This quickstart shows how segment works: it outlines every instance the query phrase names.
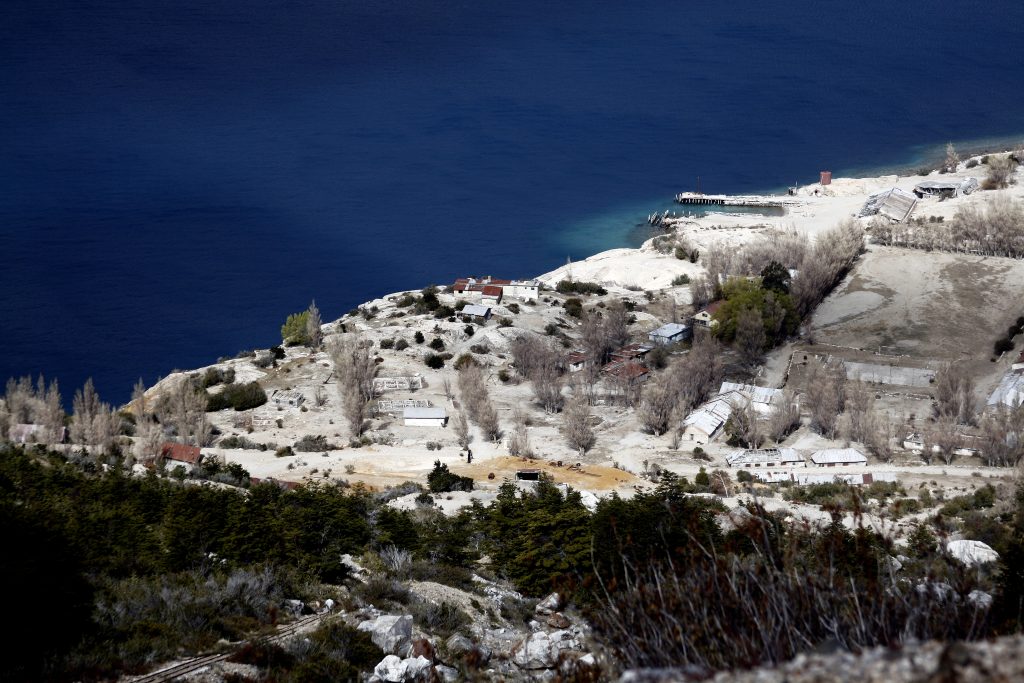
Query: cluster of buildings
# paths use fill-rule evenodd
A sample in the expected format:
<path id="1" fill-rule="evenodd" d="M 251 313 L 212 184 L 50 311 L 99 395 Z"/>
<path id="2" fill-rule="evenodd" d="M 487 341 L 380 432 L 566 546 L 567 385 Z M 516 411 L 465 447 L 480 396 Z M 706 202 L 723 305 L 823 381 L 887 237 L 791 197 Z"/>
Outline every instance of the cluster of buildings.
<path id="1" fill-rule="evenodd" d="M 697 408 L 683 420 L 683 441 L 697 445 L 704 445 L 716 439 L 722 432 L 731 415 L 733 410 L 745 410 L 749 406 L 760 415 L 765 416 L 770 415 L 776 408 L 783 395 L 782 390 L 724 381 L 718 392 L 714 397 Z"/>
<path id="2" fill-rule="evenodd" d="M 1024 404 L 1024 351 L 1018 358 L 1012 365 L 1010 370 L 1004 375 L 999 384 L 989 397 L 987 401 L 987 408 L 1002 406 L 1015 408 Z"/>
<path id="3" fill-rule="evenodd" d="M 489 276 L 484 277 L 468 277 L 456 279 L 452 287 L 453 292 L 457 298 L 464 298 L 484 305 L 488 304 L 497 305 L 505 298 L 513 298 L 525 301 L 535 301 L 539 298 L 540 284 L 539 280 L 519 280 L 499 279 Z"/>
<path id="4" fill-rule="evenodd" d="M 806 457 L 793 448 L 740 449 L 726 456 L 728 467 L 749 470 L 751 475 L 765 483 L 791 482 L 802 485 L 841 482 L 854 485 L 870 484 L 877 481 L 896 481 L 895 473 L 888 472 L 847 473 L 817 472 L 816 469 L 863 466 L 867 464 L 867 457 L 857 449 L 851 448 L 817 450 Z"/>
<path id="5" fill-rule="evenodd" d="M 600 371 L 603 376 L 621 381 L 631 386 L 644 382 L 648 379 L 650 371 L 647 365 L 647 356 L 656 347 L 650 344 L 634 343 L 623 347 L 610 354 L 608 362 L 602 366 Z M 568 353 L 564 360 L 566 369 L 571 373 L 580 372 L 593 364 L 595 360 L 588 354 L 579 350 Z"/>

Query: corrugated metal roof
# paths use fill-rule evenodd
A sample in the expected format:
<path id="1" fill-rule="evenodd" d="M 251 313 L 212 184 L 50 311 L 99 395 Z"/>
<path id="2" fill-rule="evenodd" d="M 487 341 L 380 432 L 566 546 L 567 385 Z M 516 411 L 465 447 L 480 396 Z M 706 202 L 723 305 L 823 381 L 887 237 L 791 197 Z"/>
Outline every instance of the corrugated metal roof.
<path id="1" fill-rule="evenodd" d="M 469 315 L 482 317 L 486 317 L 490 315 L 491 308 L 486 306 L 475 304 L 468 304 L 462 310 L 463 315 Z"/>
<path id="2" fill-rule="evenodd" d="M 795 449 L 789 448 L 755 449 L 737 451 L 726 456 L 727 463 L 731 466 L 750 464 L 762 464 L 770 462 L 778 464 L 804 462 L 804 458 Z"/>
<path id="3" fill-rule="evenodd" d="M 701 430 L 710 435 L 719 429 L 728 419 L 731 414 L 732 409 L 727 401 L 715 400 L 703 405 L 688 415 L 683 422 L 684 426 L 691 426 Z"/>
<path id="4" fill-rule="evenodd" d="M 403 419 L 443 419 L 447 417 L 446 410 L 440 407 L 407 407 L 403 409 Z"/>
<path id="5" fill-rule="evenodd" d="M 816 464 L 860 463 L 866 463 L 866 458 L 862 452 L 852 448 L 846 448 L 844 449 L 826 449 L 818 451 L 811 455 L 811 461 Z"/>
<path id="6" fill-rule="evenodd" d="M 684 332 L 689 329 L 689 326 L 679 323 L 667 323 L 649 333 L 650 336 L 656 336 L 670 338 Z"/>
<path id="7" fill-rule="evenodd" d="M 745 384 L 729 382 L 723 382 L 720 389 L 719 394 L 725 394 L 731 391 L 740 392 L 756 403 L 770 403 L 774 398 L 782 393 L 781 389 L 776 389 Z"/>

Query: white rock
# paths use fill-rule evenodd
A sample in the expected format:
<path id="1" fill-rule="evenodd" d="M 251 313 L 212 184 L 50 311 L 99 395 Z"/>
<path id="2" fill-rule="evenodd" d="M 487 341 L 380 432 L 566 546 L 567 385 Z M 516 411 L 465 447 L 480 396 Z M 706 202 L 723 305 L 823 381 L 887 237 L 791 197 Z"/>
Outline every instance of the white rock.
<path id="1" fill-rule="evenodd" d="M 997 561 L 1000 555 L 993 549 L 983 542 L 971 540 L 958 540 L 947 543 L 947 552 L 958 561 L 967 566 L 975 566 Z"/>
<path id="2" fill-rule="evenodd" d="M 536 613 L 547 616 L 556 611 L 561 607 L 561 599 L 558 593 L 554 592 L 546 597 L 538 603 L 535 609 Z"/>
<path id="3" fill-rule="evenodd" d="M 978 590 L 973 590 L 967 595 L 967 600 L 976 607 L 980 609 L 990 609 L 993 603 L 993 596 L 986 592 Z"/>
<path id="4" fill-rule="evenodd" d="M 374 676 L 386 683 L 401 683 L 420 679 L 424 680 L 428 679 L 431 663 L 427 659 L 421 656 L 414 658 L 402 659 L 394 655 L 388 655 L 374 668 Z"/>
<path id="5" fill-rule="evenodd" d="M 358 630 L 370 633 L 372 641 L 385 652 L 391 654 L 407 654 L 411 644 L 413 618 L 409 615 L 398 616 L 388 615 L 383 615 L 374 619 L 363 621 L 357 626 Z"/>
<path id="6" fill-rule="evenodd" d="M 444 682 L 445 683 L 453 683 L 459 679 L 459 672 L 455 668 L 444 665 L 438 665 L 434 668 Z"/>
<path id="7" fill-rule="evenodd" d="M 522 669 L 545 669 L 554 667 L 563 651 L 578 651 L 582 649 L 581 645 L 570 632 L 562 630 L 553 632 L 549 634 L 542 632 L 532 634 L 515 646 L 512 651 L 512 662 Z"/>

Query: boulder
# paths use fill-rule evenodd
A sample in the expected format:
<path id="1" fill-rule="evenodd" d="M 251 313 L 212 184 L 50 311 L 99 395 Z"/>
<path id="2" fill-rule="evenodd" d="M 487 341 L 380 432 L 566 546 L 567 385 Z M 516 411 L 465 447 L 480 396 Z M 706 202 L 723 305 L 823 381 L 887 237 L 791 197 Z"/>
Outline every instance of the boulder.
<path id="1" fill-rule="evenodd" d="M 297 599 L 285 599 L 282 606 L 284 611 L 293 618 L 297 618 L 303 614 L 305 609 L 305 604 L 301 601 Z"/>
<path id="2" fill-rule="evenodd" d="M 421 656 L 433 663 L 436 661 L 436 655 L 435 650 L 431 642 L 424 638 L 418 638 L 411 641 L 411 652 L 410 657 L 416 657 Z"/>
<path id="3" fill-rule="evenodd" d="M 967 595 L 967 600 L 978 609 L 990 609 L 993 603 L 993 596 L 986 592 L 979 590 L 973 590 Z"/>
<path id="4" fill-rule="evenodd" d="M 440 677 L 443 683 L 453 683 L 459 680 L 460 677 L 457 669 L 444 665 L 435 665 L 435 670 Z"/>
<path id="5" fill-rule="evenodd" d="M 547 618 L 547 625 L 552 628 L 559 629 L 566 629 L 570 627 L 571 623 L 568 618 L 558 612 L 556 612 Z"/>
<path id="6" fill-rule="evenodd" d="M 461 656 L 473 650 L 475 646 L 470 639 L 460 634 L 453 634 L 445 643 L 447 651 L 453 656 Z"/>
<path id="7" fill-rule="evenodd" d="M 1000 555 L 993 549 L 983 542 L 971 540 L 958 540 L 947 543 L 947 552 L 958 561 L 967 566 L 975 566 L 997 561 Z"/>
<path id="8" fill-rule="evenodd" d="M 562 604 L 561 596 L 556 592 L 549 595 L 539 602 L 535 609 L 536 613 L 547 616 L 561 608 Z"/>
<path id="9" fill-rule="evenodd" d="M 387 655 L 374 669 L 374 678 L 385 683 L 402 683 L 408 681 L 429 680 L 432 664 L 426 659 L 421 657 L 402 659 L 394 655 Z"/>
<path id="10" fill-rule="evenodd" d="M 396 616 L 392 615 L 382 615 L 374 619 L 364 621 L 357 625 L 358 630 L 370 633 L 372 641 L 386 653 L 404 655 L 409 652 L 412 633 L 413 619 L 411 615 Z"/>
<path id="11" fill-rule="evenodd" d="M 715 520 L 718 525 L 725 533 L 747 525 L 754 518 L 748 509 L 742 506 L 738 506 L 726 512 L 716 515 Z"/>
<path id="12" fill-rule="evenodd" d="M 556 667 L 563 652 L 582 650 L 581 644 L 570 632 L 562 630 L 549 633 L 543 632 L 532 634 L 512 648 L 512 662 L 521 669 L 546 669 Z"/>

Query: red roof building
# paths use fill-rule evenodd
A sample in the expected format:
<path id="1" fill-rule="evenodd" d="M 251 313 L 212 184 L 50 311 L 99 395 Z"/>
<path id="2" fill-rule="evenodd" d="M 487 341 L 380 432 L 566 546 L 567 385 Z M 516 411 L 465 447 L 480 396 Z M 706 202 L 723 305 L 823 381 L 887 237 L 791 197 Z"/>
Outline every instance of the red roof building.
<path id="1" fill-rule="evenodd" d="M 160 450 L 160 456 L 164 459 L 191 465 L 195 465 L 199 463 L 202 457 L 201 451 L 199 447 L 167 442 L 161 445 Z"/>

